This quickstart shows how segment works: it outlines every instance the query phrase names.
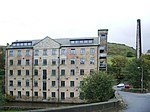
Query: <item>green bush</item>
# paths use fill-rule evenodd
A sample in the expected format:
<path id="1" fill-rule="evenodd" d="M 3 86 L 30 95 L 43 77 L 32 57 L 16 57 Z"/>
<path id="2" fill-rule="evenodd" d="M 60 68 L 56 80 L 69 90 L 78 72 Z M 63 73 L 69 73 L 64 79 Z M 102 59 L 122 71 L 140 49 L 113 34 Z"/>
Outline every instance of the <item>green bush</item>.
<path id="1" fill-rule="evenodd" d="M 16 97 L 17 96 L 6 95 L 6 101 L 15 101 Z"/>
<path id="2" fill-rule="evenodd" d="M 6 101 L 6 99 L 4 95 L 0 92 L 0 104 L 4 104 Z"/>
<path id="3" fill-rule="evenodd" d="M 106 101 L 113 97 L 114 95 L 114 90 L 112 88 L 115 83 L 114 81 L 114 77 L 113 76 L 108 74 L 104 72 L 93 72 L 93 73 L 88 76 L 88 77 L 84 79 L 84 83 L 80 86 L 82 95 L 81 95 L 83 99 L 83 96 L 86 101 L 87 99 L 87 102 L 99 102 Z"/>

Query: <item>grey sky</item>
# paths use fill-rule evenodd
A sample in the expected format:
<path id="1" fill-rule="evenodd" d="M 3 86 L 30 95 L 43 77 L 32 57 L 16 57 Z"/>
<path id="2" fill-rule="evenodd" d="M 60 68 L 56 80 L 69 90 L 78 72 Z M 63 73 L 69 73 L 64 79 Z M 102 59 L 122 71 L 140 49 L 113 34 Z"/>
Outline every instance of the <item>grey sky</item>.
<path id="1" fill-rule="evenodd" d="M 19 40 L 38 39 L 42 39 L 47 36 L 54 38 L 63 38 L 86 37 L 93 37 L 97 36 L 97 30 L 102 28 L 109 29 L 108 40 L 110 42 L 122 43 L 130 46 L 135 48 L 135 40 L 137 19 L 141 19 L 142 33 L 142 41 L 144 52 L 146 52 L 150 47 L 149 41 L 150 41 L 149 37 L 150 33 L 149 28 L 150 30 L 150 15 L 149 0 L 0 0 L 0 45 L 6 45 L 6 43 L 10 43 L 13 41 Z"/>

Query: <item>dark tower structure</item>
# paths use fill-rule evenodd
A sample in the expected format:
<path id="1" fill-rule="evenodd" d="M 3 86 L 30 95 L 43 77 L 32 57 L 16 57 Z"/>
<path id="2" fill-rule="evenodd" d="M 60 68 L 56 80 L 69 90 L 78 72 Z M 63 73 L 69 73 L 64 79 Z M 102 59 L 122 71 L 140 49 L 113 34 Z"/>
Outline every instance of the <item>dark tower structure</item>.
<path id="1" fill-rule="evenodd" d="M 98 62 L 99 70 L 103 71 L 107 71 L 107 41 L 108 29 L 99 29 L 98 31 L 99 43 L 100 45 L 98 49 L 99 49 L 98 53 L 99 51 L 99 57 Z"/>
<path id="2" fill-rule="evenodd" d="M 137 19 L 137 26 L 136 39 L 136 57 L 138 60 L 141 56 L 142 51 L 141 42 L 141 20 L 139 19 Z"/>

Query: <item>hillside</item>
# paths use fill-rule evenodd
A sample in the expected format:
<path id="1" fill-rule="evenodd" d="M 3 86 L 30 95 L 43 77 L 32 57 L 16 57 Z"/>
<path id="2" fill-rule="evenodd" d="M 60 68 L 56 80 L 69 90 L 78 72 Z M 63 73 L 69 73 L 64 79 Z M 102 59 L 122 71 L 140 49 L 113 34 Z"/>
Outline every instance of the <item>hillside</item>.
<path id="1" fill-rule="evenodd" d="M 132 47 L 130 47 L 124 44 L 112 43 L 108 43 L 108 56 L 111 56 L 118 55 L 124 56 L 127 57 L 125 56 L 130 57 L 135 57 L 135 49 Z"/>

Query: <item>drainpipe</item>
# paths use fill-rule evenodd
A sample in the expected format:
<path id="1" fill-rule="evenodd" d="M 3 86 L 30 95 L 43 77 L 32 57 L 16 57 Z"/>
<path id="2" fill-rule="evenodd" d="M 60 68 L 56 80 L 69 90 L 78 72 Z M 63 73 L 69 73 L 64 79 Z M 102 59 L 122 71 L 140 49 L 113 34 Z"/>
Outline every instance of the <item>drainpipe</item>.
<path id="1" fill-rule="evenodd" d="M 59 91 L 60 87 L 60 48 L 59 46 L 58 53 L 58 68 L 57 66 L 58 70 L 58 103 L 60 100 L 59 99 L 60 97 L 59 92 L 60 94 L 60 89 Z"/>
<path id="2" fill-rule="evenodd" d="M 4 81 L 5 85 L 5 94 L 8 94 L 8 48 L 6 48 L 6 52 L 5 56 L 6 54 L 5 63 L 5 74 L 4 79 L 5 77 L 5 83 Z"/>
<path id="3" fill-rule="evenodd" d="M 33 72 L 34 68 L 33 65 L 34 67 L 34 49 L 32 47 L 32 102 L 33 100 L 33 78 L 34 74 L 33 76 L 34 72 L 34 70 Z"/>
<path id="4" fill-rule="evenodd" d="M 99 56 L 99 44 L 97 47 L 97 71 L 99 71 L 99 65 L 100 61 Z"/>

